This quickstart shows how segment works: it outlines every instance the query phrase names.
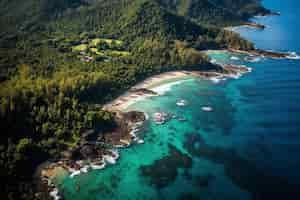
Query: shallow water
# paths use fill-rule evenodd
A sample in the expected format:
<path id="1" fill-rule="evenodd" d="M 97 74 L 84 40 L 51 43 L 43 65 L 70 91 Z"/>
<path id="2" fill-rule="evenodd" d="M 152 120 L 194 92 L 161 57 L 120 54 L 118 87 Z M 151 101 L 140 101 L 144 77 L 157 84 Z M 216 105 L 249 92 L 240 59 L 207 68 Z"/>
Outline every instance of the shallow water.
<path id="1" fill-rule="evenodd" d="M 221 62 L 241 64 L 246 64 L 253 68 L 253 72 L 245 75 L 241 79 L 222 81 L 216 84 L 211 81 L 191 78 L 164 90 L 164 95 L 138 102 L 128 109 L 145 111 L 151 118 L 146 125 L 146 130 L 140 136 L 144 138 L 145 144 L 137 145 L 121 150 L 121 157 L 117 164 L 109 166 L 104 170 L 96 170 L 71 179 L 67 178 L 62 181 L 60 188 L 65 199 L 69 200 L 96 199 L 228 199 L 288 199 L 288 195 L 299 195 L 300 175 L 299 169 L 300 165 L 300 117 L 300 60 L 275 60 L 262 58 L 259 62 L 246 62 L 243 55 L 234 55 L 240 60 L 230 59 L 232 55 L 224 52 L 211 53 L 211 57 Z M 241 34 L 255 42 L 257 47 L 283 51 L 294 51 L 300 53 L 300 42 L 297 29 L 300 25 L 298 8 L 300 8 L 300 3 L 295 0 L 280 1 L 264 0 L 266 7 L 282 12 L 282 16 L 256 18 L 255 20 L 269 26 L 266 30 L 257 30 L 242 27 L 237 29 Z M 159 111 L 169 112 L 179 117 L 184 117 L 187 121 L 181 121 L 173 119 L 163 125 L 156 125 L 151 119 L 152 114 Z M 187 100 L 188 104 L 184 107 L 177 107 L 176 102 L 181 99 Z M 201 109 L 207 106 L 211 107 L 213 112 L 206 112 Z M 76 190 L 76 185 L 80 185 L 80 191 Z"/>

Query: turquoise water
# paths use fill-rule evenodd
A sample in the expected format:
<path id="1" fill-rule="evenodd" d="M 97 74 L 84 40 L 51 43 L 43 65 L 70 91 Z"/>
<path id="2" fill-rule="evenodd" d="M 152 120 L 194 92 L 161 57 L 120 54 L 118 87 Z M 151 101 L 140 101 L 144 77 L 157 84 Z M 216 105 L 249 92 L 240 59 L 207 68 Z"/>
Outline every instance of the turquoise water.
<path id="1" fill-rule="evenodd" d="M 230 54 L 222 52 L 210 54 L 213 58 L 223 62 L 250 65 L 254 71 L 237 80 L 222 81 L 216 84 L 209 80 L 189 79 L 174 86 L 162 96 L 150 98 L 132 105 L 128 110 L 139 110 L 147 113 L 150 117 L 145 126 L 145 130 L 139 135 L 145 140 L 145 144 L 136 145 L 120 151 L 121 157 L 117 164 L 109 166 L 104 170 L 98 170 L 73 178 L 66 178 L 60 187 L 66 200 L 123 199 L 208 199 L 288 199 L 293 195 L 299 195 L 300 177 L 300 132 L 300 92 L 300 60 L 282 60 L 263 59 L 254 63 L 244 61 L 242 55 L 236 55 L 240 60 L 232 60 Z M 300 41 L 297 28 L 300 27 L 299 14 L 300 3 L 295 0 L 280 1 L 270 0 L 265 0 L 264 4 L 269 8 L 281 12 L 282 16 L 253 19 L 268 26 L 267 30 L 258 30 L 246 28 L 238 28 L 238 32 L 255 42 L 257 47 L 283 51 L 294 51 L 300 53 Z M 158 111 L 168 112 L 180 117 L 185 117 L 186 121 L 172 119 L 164 125 L 157 125 L 151 120 L 151 116 Z M 176 102 L 181 99 L 185 99 L 189 104 L 184 107 L 177 107 Z M 201 109 L 205 105 L 213 108 L 213 112 L 206 112 Z M 76 185 L 80 185 L 80 191 L 75 190 Z"/>

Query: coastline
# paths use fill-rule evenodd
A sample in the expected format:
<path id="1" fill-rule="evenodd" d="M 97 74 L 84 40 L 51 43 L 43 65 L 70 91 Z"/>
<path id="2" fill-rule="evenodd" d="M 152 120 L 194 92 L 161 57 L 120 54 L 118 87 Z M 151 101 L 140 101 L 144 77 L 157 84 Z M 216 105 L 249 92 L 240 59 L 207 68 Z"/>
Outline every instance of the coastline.
<path id="1" fill-rule="evenodd" d="M 103 109 L 114 112 L 116 111 L 121 112 L 125 111 L 131 105 L 137 102 L 146 98 L 154 96 L 163 95 L 165 87 L 170 87 L 173 85 L 179 84 L 183 81 L 195 78 L 199 78 L 208 80 L 212 80 L 213 82 L 217 82 L 225 78 L 239 78 L 243 73 L 251 72 L 251 68 L 244 66 L 234 65 L 218 64 L 224 69 L 224 73 L 219 72 L 201 71 L 186 71 L 186 70 L 166 72 L 161 74 L 152 76 L 134 86 L 122 95 L 118 97 L 114 100 L 104 105 Z"/>
<path id="2" fill-rule="evenodd" d="M 122 95 L 118 97 L 114 100 L 108 103 L 103 106 L 103 109 L 110 111 L 125 111 L 128 107 L 136 102 L 152 96 L 156 96 L 160 94 L 156 92 L 153 89 L 162 85 L 165 83 L 169 82 L 181 81 L 183 80 L 192 78 L 192 76 L 186 71 L 173 71 L 171 72 L 167 72 L 160 74 L 152 76 L 134 86 Z"/>
<path id="3" fill-rule="evenodd" d="M 120 156 L 118 150 L 120 148 L 124 148 L 128 147 L 134 143 L 143 145 L 144 141 L 138 137 L 138 133 L 143 125 L 143 123 L 146 119 L 145 113 L 133 113 L 136 111 L 127 112 L 127 108 L 131 105 L 146 98 L 162 95 L 173 85 L 179 84 L 183 81 L 189 80 L 195 78 L 199 78 L 205 80 L 209 80 L 215 83 L 228 79 L 236 79 L 244 74 L 252 71 L 252 69 L 243 65 L 239 65 L 216 63 L 212 61 L 213 64 L 221 66 L 223 68 L 223 72 L 208 71 L 187 71 L 183 70 L 179 71 L 171 71 L 152 76 L 139 83 L 131 88 L 122 95 L 118 97 L 114 100 L 104 105 L 103 109 L 114 113 L 119 122 L 116 130 L 100 141 L 98 139 L 88 144 L 90 149 L 92 147 L 92 156 L 87 159 L 82 159 L 78 160 L 71 158 L 54 161 L 43 167 L 40 171 L 41 182 L 45 191 L 54 199 L 61 199 L 60 192 L 58 188 L 59 184 L 54 181 L 61 178 L 61 176 L 68 176 L 72 178 L 83 173 L 87 173 L 92 170 L 102 170 L 108 165 L 112 165 L 116 163 Z M 232 49 L 216 50 L 218 51 L 226 51 L 234 53 L 239 53 L 249 55 L 264 56 L 250 51 L 243 51 Z M 85 143 L 77 148 L 81 150 L 87 145 Z M 103 144 L 110 147 L 103 148 Z M 89 163 L 85 161 L 89 159 Z"/>
<path id="4" fill-rule="evenodd" d="M 179 84 L 183 81 L 195 78 L 200 78 L 217 82 L 225 78 L 237 78 L 244 73 L 251 72 L 251 68 L 241 68 L 238 70 L 232 66 L 227 66 L 228 73 L 211 72 L 189 71 L 177 71 L 167 72 L 157 75 L 152 76 L 134 86 L 122 95 L 118 97 L 114 100 L 104 105 L 103 109 L 114 112 L 119 113 L 125 112 L 128 107 L 133 104 L 146 98 L 155 96 L 162 95 L 159 88 L 165 87 L 171 87 L 172 85 Z M 225 49 L 223 50 L 233 53 L 239 53 L 249 55 L 267 57 L 274 58 L 280 58 L 295 59 L 291 53 L 285 53 L 268 51 L 264 50 L 256 49 L 250 51 L 246 51 L 234 49 Z M 105 169 L 105 162 L 110 159 L 105 154 L 106 160 L 102 158 L 103 165 L 90 165 L 89 169 L 94 170 L 101 169 Z M 57 188 L 55 188 L 50 195 L 57 199 L 59 192 Z M 115 145 L 115 148 L 126 147 L 130 145 L 133 141 L 128 140 L 128 144 L 124 146 L 120 145 Z M 135 132 L 136 128 L 131 124 L 132 130 L 129 134 L 136 137 Z M 244 26 L 255 28 L 264 28 L 253 24 L 249 24 Z M 85 169 L 88 169 L 84 167 L 83 170 L 79 169 L 82 173 L 86 173 Z M 50 184 L 54 187 L 53 183 Z M 61 171 L 61 168 L 57 169 Z M 68 170 L 67 168 L 64 170 Z"/>
<path id="5" fill-rule="evenodd" d="M 115 100 L 104 105 L 103 109 L 113 112 L 118 120 L 118 124 L 116 130 L 110 133 L 108 137 L 102 137 L 99 141 L 99 137 L 93 141 L 86 141 L 86 138 L 82 138 L 83 141 L 81 145 L 74 150 L 65 151 L 63 158 L 59 160 L 53 161 L 43 165 L 39 170 L 38 174 L 40 177 L 40 186 L 54 199 L 61 199 L 58 187 L 57 179 L 68 176 L 72 178 L 83 173 L 87 173 L 91 170 L 99 170 L 103 169 L 108 165 L 112 165 L 116 163 L 119 158 L 119 154 L 118 149 L 128 147 L 134 143 L 139 144 L 143 144 L 144 143 L 143 139 L 139 138 L 138 134 L 141 129 L 146 118 L 145 114 L 140 112 L 134 111 L 126 112 L 126 109 L 131 105 L 138 101 L 154 96 L 163 95 L 164 91 L 169 89 L 172 85 L 179 84 L 183 81 L 195 78 L 200 78 L 206 80 L 210 80 L 215 83 L 228 78 L 238 78 L 245 73 L 251 72 L 251 68 L 243 66 L 223 64 L 217 64 L 223 67 L 224 71 L 223 73 L 217 72 L 193 71 L 175 71 L 167 72 L 157 75 L 152 76 L 134 86 L 122 95 L 115 99 Z M 78 158 L 74 158 L 73 154 L 82 153 L 80 154 L 85 154 L 81 151 L 85 151 L 88 155 Z M 110 147 L 103 147 L 104 144 Z"/>
<path id="6" fill-rule="evenodd" d="M 42 182 L 49 195 L 54 199 L 61 199 L 61 197 L 57 182 L 55 180 L 60 178 L 68 176 L 72 178 L 83 173 L 87 173 L 91 170 L 100 170 L 105 169 L 107 165 L 114 165 L 120 157 L 118 149 L 128 147 L 134 143 L 139 144 L 145 143 L 144 141 L 138 137 L 138 132 L 146 119 L 146 115 L 143 120 L 134 121 L 127 120 L 125 130 L 118 130 L 113 133 L 111 137 L 106 140 L 102 144 L 110 145 L 110 147 L 102 149 L 96 153 L 88 163 L 83 160 L 76 160 L 71 158 L 68 160 L 60 160 L 51 162 L 44 166 L 40 171 L 41 182 Z M 252 69 L 246 66 L 217 63 L 211 62 L 214 64 L 221 66 L 224 70 L 224 72 L 203 71 L 185 71 L 187 70 L 165 72 L 157 75 L 152 76 L 137 84 L 128 90 L 122 95 L 110 102 L 104 105 L 102 109 L 115 113 L 116 117 L 122 121 L 129 106 L 146 98 L 163 95 L 164 91 L 175 85 L 187 80 L 198 78 L 205 80 L 209 80 L 215 83 L 230 78 L 236 79 L 244 74 L 252 71 Z M 285 53 L 269 51 L 257 49 L 249 50 L 227 49 L 217 50 L 218 51 L 225 51 L 233 53 L 239 53 L 247 55 L 262 56 L 273 58 L 289 58 L 291 53 Z M 249 27 L 262 29 L 266 26 L 250 22 L 243 25 Z M 236 27 L 229 27 L 230 31 Z M 98 145 L 96 141 L 93 145 L 94 146 Z M 207 50 L 211 52 L 215 50 Z M 122 132 L 122 136 L 120 136 L 120 132 Z M 81 188 L 75 188 L 79 190 Z"/>

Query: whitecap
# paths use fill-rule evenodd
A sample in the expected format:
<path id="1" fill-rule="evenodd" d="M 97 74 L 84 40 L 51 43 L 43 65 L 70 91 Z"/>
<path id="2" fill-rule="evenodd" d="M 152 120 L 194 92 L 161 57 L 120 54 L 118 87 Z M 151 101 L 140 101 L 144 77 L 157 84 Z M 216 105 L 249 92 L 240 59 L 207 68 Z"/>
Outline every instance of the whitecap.
<path id="1" fill-rule="evenodd" d="M 211 59 L 210 62 L 214 64 L 218 62 L 217 61 L 216 59 Z"/>
<path id="2" fill-rule="evenodd" d="M 112 164 L 116 164 L 116 161 L 119 157 L 119 153 L 115 150 L 109 150 L 112 155 L 103 155 L 103 158 L 107 163 Z"/>
<path id="3" fill-rule="evenodd" d="M 116 161 L 119 157 L 119 152 L 116 150 L 109 150 L 112 154 L 113 157 Z"/>
<path id="4" fill-rule="evenodd" d="M 202 111 L 208 112 L 212 112 L 213 110 L 213 108 L 209 106 L 204 106 L 200 109 L 202 109 Z"/>
<path id="5" fill-rule="evenodd" d="M 89 166 L 87 165 L 83 167 L 79 170 L 83 173 L 87 173 L 89 170 Z"/>
<path id="6" fill-rule="evenodd" d="M 109 155 L 104 155 L 103 157 L 106 162 L 110 164 L 116 164 L 116 160 L 114 159 L 115 158 Z"/>
<path id="7" fill-rule="evenodd" d="M 140 139 L 136 142 L 139 144 L 144 144 L 144 140 Z"/>
<path id="8" fill-rule="evenodd" d="M 216 84 L 221 83 L 219 82 L 224 81 L 227 79 L 223 77 L 212 77 L 210 78 L 209 79 L 209 80 Z"/>
<path id="9" fill-rule="evenodd" d="M 99 165 L 93 164 L 90 165 L 93 170 L 97 170 L 104 169 L 106 165 L 104 161 L 103 164 Z"/>
<path id="10" fill-rule="evenodd" d="M 146 113 L 144 113 L 145 117 L 145 120 L 149 120 L 149 115 Z M 143 123 L 143 122 L 142 121 L 142 123 Z"/>
<path id="11" fill-rule="evenodd" d="M 160 95 L 164 95 L 166 92 L 170 91 L 173 86 L 178 85 L 182 83 L 188 81 L 186 80 L 178 80 L 180 81 L 176 81 L 169 83 L 163 84 L 159 86 L 155 87 L 151 89 L 153 91 Z"/>
<path id="12" fill-rule="evenodd" d="M 289 55 L 285 57 L 289 59 L 299 60 L 300 58 L 300 56 L 295 52 L 289 52 Z"/>
<path id="13" fill-rule="evenodd" d="M 124 148 L 129 146 L 129 143 L 126 143 L 126 145 L 116 145 L 113 147 L 118 148 Z M 119 141 L 123 143 L 125 142 Z"/>
<path id="14" fill-rule="evenodd" d="M 136 140 L 137 136 L 135 133 L 138 131 L 135 130 L 133 130 L 129 133 L 133 139 L 134 140 Z"/>
<path id="15" fill-rule="evenodd" d="M 187 105 L 187 101 L 182 99 L 182 100 L 177 101 L 176 104 L 177 106 L 182 107 Z"/>
<path id="16" fill-rule="evenodd" d="M 235 74 L 231 74 L 227 75 L 227 77 L 235 79 L 239 79 L 242 75 L 241 73 L 237 73 Z"/>
<path id="17" fill-rule="evenodd" d="M 79 170 L 77 170 L 75 171 L 70 174 L 70 178 L 75 178 L 73 177 L 77 176 L 81 174 L 81 171 Z"/>
<path id="18" fill-rule="evenodd" d="M 241 60 L 239 58 L 235 56 L 231 56 L 230 59 L 233 60 Z"/>
<path id="19" fill-rule="evenodd" d="M 53 197 L 54 200 L 59 200 L 62 198 L 59 196 L 59 192 L 57 188 L 55 188 L 48 194 L 52 197 Z"/>

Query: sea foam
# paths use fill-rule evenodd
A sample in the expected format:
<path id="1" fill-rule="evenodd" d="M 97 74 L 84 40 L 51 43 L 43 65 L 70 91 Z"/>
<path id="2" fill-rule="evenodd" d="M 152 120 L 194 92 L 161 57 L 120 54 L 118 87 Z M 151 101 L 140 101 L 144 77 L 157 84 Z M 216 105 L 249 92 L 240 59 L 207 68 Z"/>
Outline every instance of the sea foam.
<path id="1" fill-rule="evenodd" d="M 189 81 L 187 80 L 178 80 L 180 81 L 176 81 L 160 85 L 151 89 L 153 91 L 160 95 L 164 95 L 166 92 L 170 91 L 173 86 L 178 85 L 184 82 Z"/>
<path id="2" fill-rule="evenodd" d="M 59 192 L 57 188 L 56 188 L 48 194 L 52 197 L 53 197 L 54 200 L 59 200 L 62 198 L 59 196 Z"/>
<path id="3" fill-rule="evenodd" d="M 300 56 L 295 52 L 289 52 L 289 56 L 285 57 L 289 59 L 299 60 L 300 58 Z"/>
<path id="4" fill-rule="evenodd" d="M 221 82 L 221 81 L 225 81 L 227 79 L 223 77 L 211 77 L 209 80 L 213 82 L 215 84 L 217 84 Z"/>
<path id="5" fill-rule="evenodd" d="M 231 56 L 230 59 L 233 60 L 241 60 L 239 58 L 235 56 Z"/>

